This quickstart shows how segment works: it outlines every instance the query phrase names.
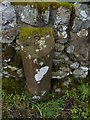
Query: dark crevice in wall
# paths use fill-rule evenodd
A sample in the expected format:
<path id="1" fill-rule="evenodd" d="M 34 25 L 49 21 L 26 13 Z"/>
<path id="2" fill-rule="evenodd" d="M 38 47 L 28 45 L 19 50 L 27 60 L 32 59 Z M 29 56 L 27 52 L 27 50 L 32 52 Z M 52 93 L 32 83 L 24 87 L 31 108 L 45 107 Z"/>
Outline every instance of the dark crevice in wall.
<path id="1" fill-rule="evenodd" d="M 69 41 L 71 39 L 70 30 L 71 32 L 73 24 L 75 17 L 75 10 L 72 6 L 72 12 L 70 14 L 70 19 L 67 31 Z"/>

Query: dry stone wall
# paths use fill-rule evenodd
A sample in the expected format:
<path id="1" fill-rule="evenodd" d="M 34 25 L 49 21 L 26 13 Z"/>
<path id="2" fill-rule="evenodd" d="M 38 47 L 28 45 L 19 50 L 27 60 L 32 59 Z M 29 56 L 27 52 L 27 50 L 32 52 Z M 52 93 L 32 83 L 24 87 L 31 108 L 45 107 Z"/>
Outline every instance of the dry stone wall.
<path id="1" fill-rule="evenodd" d="M 5 1 L 5 2 L 0 3 L 0 10 L 2 13 L 2 20 L 0 17 L 2 24 L 0 24 L 0 31 L 2 31 L 2 35 L 0 37 L 0 42 L 2 46 L 3 68 L 2 69 L 0 75 L 3 74 L 3 79 L 7 79 L 12 78 L 16 81 L 17 80 L 21 80 L 21 81 L 25 80 L 24 75 L 22 61 L 20 52 L 20 48 L 17 43 L 18 40 L 19 30 L 20 27 L 52 27 L 54 30 L 54 38 L 55 42 L 54 55 L 53 61 L 52 78 L 54 80 L 58 79 L 60 82 L 60 85 L 62 80 L 62 85 L 67 86 L 71 85 L 73 80 L 77 81 L 77 79 L 80 79 L 85 80 L 89 78 L 90 64 L 89 58 L 90 50 L 90 8 L 87 4 L 83 3 L 74 3 L 70 10 L 67 7 L 63 6 L 57 7 L 59 8 L 54 9 L 53 10 L 51 6 L 48 6 L 45 10 L 40 12 L 37 7 L 34 7 L 34 5 L 13 5 L 9 2 Z M 54 87 L 57 88 L 59 87 Z"/>

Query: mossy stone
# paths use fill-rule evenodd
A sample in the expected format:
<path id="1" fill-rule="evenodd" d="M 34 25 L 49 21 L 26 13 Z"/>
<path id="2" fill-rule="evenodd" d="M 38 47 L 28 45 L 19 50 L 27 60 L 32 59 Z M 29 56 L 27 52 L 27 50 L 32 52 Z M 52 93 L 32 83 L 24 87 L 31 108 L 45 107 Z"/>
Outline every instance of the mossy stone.
<path id="1" fill-rule="evenodd" d="M 37 8 L 39 12 L 45 11 L 46 10 L 50 7 L 53 9 L 57 9 L 61 6 L 65 7 L 66 8 L 70 9 L 71 13 L 72 11 L 74 8 L 74 7 L 73 3 L 65 2 L 14 2 L 11 4 L 16 5 L 24 5 L 22 6 L 28 5 L 32 6 L 33 4 L 33 7 Z"/>
<path id="2" fill-rule="evenodd" d="M 29 39 L 28 41 L 29 37 L 33 37 L 37 36 L 44 37 L 44 36 L 49 34 L 51 38 L 52 37 L 53 37 L 54 32 L 52 28 L 46 27 L 48 28 L 42 28 L 44 29 L 40 28 L 38 28 L 30 27 L 32 28 L 27 27 L 21 28 L 20 29 L 19 41 L 20 39 L 19 43 L 21 40 L 21 45 L 23 43 L 26 47 L 29 43 Z"/>

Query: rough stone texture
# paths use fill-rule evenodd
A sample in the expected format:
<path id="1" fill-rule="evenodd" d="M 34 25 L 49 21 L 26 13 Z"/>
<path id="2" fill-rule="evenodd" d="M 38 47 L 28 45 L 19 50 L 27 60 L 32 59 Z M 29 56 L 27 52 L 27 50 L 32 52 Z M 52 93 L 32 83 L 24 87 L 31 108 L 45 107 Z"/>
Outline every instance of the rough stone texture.
<path id="1" fill-rule="evenodd" d="M 66 31 L 59 32 L 58 30 L 58 39 L 61 39 L 59 40 L 63 39 L 63 40 L 67 38 L 68 36 Z M 61 42 L 62 44 L 62 41 Z"/>
<path id="2" fill-rule="evenodd" d="M 58 51 L 59 51 L 59 52 L 64 50 L 64 45 L 63 45 L 56 43 L 55 46 L 55 50 Z"/>
<path id="3" fill-rule="evenodd" d="M 34 28 L 30 28 L 29 31 L 30 33 L 32 30 L 33 29 L 33 36 L 32 34 L 31 36 L 29 32 L 28 34 L 30 35 L 29 38 L 27 38 L 28 36 L 25 35 L 24 41 L 21 40 L 23 39 L 19 39 L 18 43 L 22 43 L 21 48 L 21 52 L 23 64 L 26 80 L 27 89 L 33 94 L 36 94 L 44 92 L 42 91 L 48 92 L 50 89 L 51 78 L 52 68 L 52 61 L 54 50 L 54 40 L 51 34 L 51 33 L 48 32 L 48 38 L 47 35 L 47 31 L 44 30 L 46 29 L 44 28 L 39 29 L 46 32 L 43 34 L 45 35 L 41 35 L 40 31 L 38 32 L 37 33 L 35 28 Z M 25 42 L 25 39 L 28 44 L 27 46 Z M 19 34 L 22 34 L 22 30 L 21 33 Z"/>
<path id="4" fill-rule="evenodd" d="M 66 52 L 67 52 L 69 57 L 74 61 L 81 61 L 79 62 L 84 61 L 88 61 L 89 45 L 87 42 L 87 38 L 88 40 L 87 36 L 82 37 L 84 36 L 81 37 L 76 35 L 78 34 L 74 33 L 71 33 L 71 41 L 69 45 L 69 47 L 67 44 Z"/>
<path id="5" fill-rule="evenodd" d="M 79 63 L 77 62 L 73 62 L 75 63 L 70 64 L 71 69 L 77 69 L 79 67 Z"/>
<path id="6" fill-rule="evenodd" d="M 3 1 L 0 5 L 0 10 L 2 13 L 2 29 L 7 29 L 15 27 L 17 25 L 16 22 L 16 16 L 14 8 L 15 7 L 11 5 L 10 2 L 6 1 L 4 3 Z M 0 28 L 1 28 L 1 27 L 0 26 Z"/>
<path id="7" fill-rule="evenodd" d="M 60 66 L 62 64 L 71 64 L 72 63 L 68 56 L 63 52 L 56 52 L 55 50 L 54 57 L 53 61 L 55 66 Z"/>
<path id="8" fill-rule="evenodd" d="M 37 19 L 38 13 L 37 9 L 32 7 L 28 5 L 27 6 L 23 6 L 21 9 L 20 14 L 19 12 L 21 20 L 21 21 L 26 23 L 32 25 L 36 26 L 37 22 Z"/>
<path id="9" fill-rule="evenodd" d="M 80 31 L 82 29 L 86 29 L 90 27 L 90 6 L 89 8 L 86 4 L 82 3 L 84 4 L 80 3 L 76 3 L 74 4 L 75 8 L 75 18 L 73 26 L 73 31 L 76 32 Z"/>
<path id="10" fill-rule="evenodd" d="M 72 80 L 82 79 L 85 80 L 90 72 L 90 41 L 90 9 L 87 4 L 77 3 L 74 4 L 75 8 L 75 15 L 72 13 L 75 18 L 73 22 L 73 20 L 70 15 L 70 10 L 64 7 L 60 7 L 57 9 L 51 11 L 50 5 L 45 11 L 41 11 L 41 15 L 38 11 L 38 7 L 37 9 L 32 6 L 27 5 L 23 6 L 22 5 L 14 6 L 10 4 L 11 3 L 6 1 L 1 4 L 0 5 L 0 17 L 0 29 L 0 39 L 0 43 L 2 43 L 4 49 L 0 48 L 0 52 L 2 52 L 3 58 L 3 66 L 0 72 L 0 76 L 2 76 L 2 69 L 3 69 L 3 77 L 5 78 L 9 78 L 11 77 L 15 79 L 13 80 L 25 79 L 24 77 L 22 61 L 20 51 L 21 48 L 23 49 L 23 46 L 20 48 L 20 46 L 15 44 L 19 43 L 18 42 L 18 35 L 17 37 L 19 27 L 32 27 L 30 26 L 39 27 L 45 27 L 45 26 L 54 28 L 55 32 L 55 37 L 54 35 L 55 40 L 55 44 L 53 61 L 52 78 L 57 79 L 58 79 L 58 83 L 61 83 L 59 87 L 56 87 L 56 92 L 60 92 L 60 87 L 61 86 L 67 86 L 67 87 L 72 84 Z M 39 42 L 39 39 L 36 45 L 40 44 L 39 49 L 35 49 L 36 51 L 34 52 L 39 53 L 40 49 L 46 48 L 46 45 L 41 45 L 45 43 L 45 42 L 41 40 Z M 43 67 L 43 63 L 44 59 L 40 62 L 39 63 L 40 68 Z M 33 99 L 38 99 L 41 97 L 35 96 L 34 95 Z M 38 60 L 34 59 L 34 64 L 36 64 Z M 40 93 L 45 94 L 45 90 Z M 29 62 L 30 55 L 28 56 L 28 60 Z M 0 63 L 1 61 L 1 54 L 0 56 Z M 37 68 L 35 72 L 38 72 Z M 29 39 L 31 38 L 28 35 Z M 38 35 L 36 38 L 38 39 Z M 49 60 L 52 58 L 48 58 Z M 44 39 L 43 36 L 42 39 Z M 71 27 L 72 29 L 69 28 Z M 26 53 L 25 56 L 27 55 Z M 41 71 L 43 70 L 42 68 Z"/>
<path id="11" fill-rule="evenodd" d="M 48 10 L 45 10 L 44 14 L 43 12 L 42 15 L 45 25 L 46 24 L 50 23 L 49 22 L 50 10 L 50 8 L 46 9 Z"/>
<path id="12" fill-rule="evenodd" d="M 54 78 L 61 79 L 66 77 L 71 74 L 70 68 L 68 67 L 60 67 L 58 71 L 57 72 L 53 72 L 52 75 L 53 75 L 52 78 Z"/>
<path id="13" fill-rule="evenodd" d="M 4 36 L 0 39 L 0 43 L 11 43 L 15 40 L 18 33 L 18 32 L 15 27 L 13 30 L 12 28 L 8 30 L 2 30 L 2 36 Z"/>
<path id="14" fill-rule="evenodd" d="M 88 74 L 88 68 L 86 67 L 81 67 L 78 69 L 73 71 L 73 74 L 75 78 L 86 78 Z"/>
<path id="15" fill-rule="evenodd" d="M 13 6 L 9 3 L 11 2 L 5 1 L 1 3 L 0 6 L 0 15 L 2 16 L 0 20 L 0 30 L 3 30 L 1 31 L 0 32 L 0 43 L 10 43 L 14 40 L 15 40 L 17 33 L 17 31 L 15 31 L 15 27 L 17 26 L 16 19 L 16 15 L 15 11 L 14 6 Z"/>
<path id="16" fill-rule="evenodd" d="M 70 53 L 74 53 L 75 46 L 71 44 L 71 45 L 66 48 L 66 52 L 70 54 Z"/>
<path id="17" fill-rule="evenodd" d="M 64 24 L 64 26 L 69 24 L 70 16 L 70 10 L 66 8 L 61 6 L 61 7 L 58 8 L 56 14 L 55 18 L 54 19 L 54 26 L 56 27 L 61 27 L 62 25 L 62 29 Z M 61 26 L 59 26 L 59 25 L 60 25 Z"/>

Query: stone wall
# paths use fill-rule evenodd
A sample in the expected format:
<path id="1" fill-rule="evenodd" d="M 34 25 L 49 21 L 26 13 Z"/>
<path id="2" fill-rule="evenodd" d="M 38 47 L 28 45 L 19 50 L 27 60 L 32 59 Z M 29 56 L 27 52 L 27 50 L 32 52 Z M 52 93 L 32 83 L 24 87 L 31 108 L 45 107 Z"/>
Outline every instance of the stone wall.
<path id="1" fill-rule="evenodd" d="M 64 86 L 68 86 L 73 84 L 73 81 L 81 80 L 85 80 L 86 81 L 89 77 L 90 65 L 89 60 L 90 48 L 89 50 L 90 44 L 90 6 L 84 3 L 73 3 L 75 4 L 70 3 L 62 4 L 57 3 L 51 4 L 46 3 L 46 7 L 43 3 L 42 8 L 39 4 L 38 6 L 32 3 L 33 4 L 27 5 L 15 5 L 5 1 L 5 2 L 1 3 L 0 6 L 0 10 L 2 10 L 2 19 L 0 20 L 3 24 L 0 24 L 0 29 L 2 32 L 2 36 L 0 36 L 0 42 L 2 45 L 3 69 L 2 67 L 1 73 L 3 74 L 3 79 L 6 80 L 11 78 L 16 81 L 21 80 L 20 83 L 21 81 L 22 84 L 25 79 L 23 69 L 22 61 L 20 52 L 20 48 L 17 43 L 18 39 L 19 32 L 19 28 L 24 27 L 52 27 L 54 30 L 54 35 L 55 45 L 53 62 L 52 79 L 53 80 L 57 80 Z M 58 86 L 55 86 L 55 89 L 58 90 Z"/>

